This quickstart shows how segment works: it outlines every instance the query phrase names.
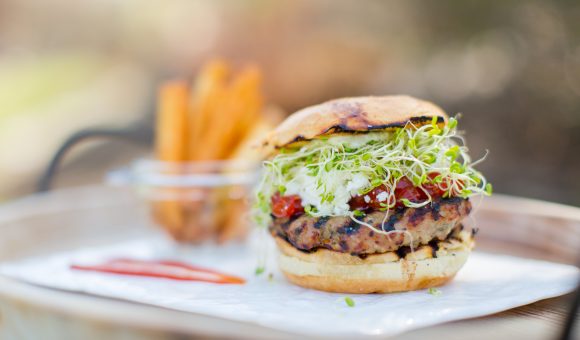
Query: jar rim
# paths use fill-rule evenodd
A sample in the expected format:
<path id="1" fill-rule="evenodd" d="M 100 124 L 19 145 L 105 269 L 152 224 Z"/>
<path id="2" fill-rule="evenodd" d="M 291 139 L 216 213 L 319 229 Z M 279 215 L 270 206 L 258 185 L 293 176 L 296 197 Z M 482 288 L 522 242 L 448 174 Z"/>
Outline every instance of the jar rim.
<path id="1" fill-rule="evenodd" d="M 110 172 L 107 177 L 108 182 L 115 185 L 127 185 L 144 187 L 177 188 L 216 187 L 238 185 L 250 185 L 256 182 L 259 177 L 259 163 L 236 160 L 226 160 L 191 162 L 166 162 L 144 158 L 135 160 L 130 166 Z"/>

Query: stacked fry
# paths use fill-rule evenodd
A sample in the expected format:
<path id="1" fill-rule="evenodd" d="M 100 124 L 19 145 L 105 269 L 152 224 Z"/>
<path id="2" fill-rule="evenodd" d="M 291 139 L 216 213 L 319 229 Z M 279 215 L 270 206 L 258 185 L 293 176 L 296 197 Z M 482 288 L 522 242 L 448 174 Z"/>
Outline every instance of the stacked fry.
<path id="1" fill-rule="evenodd" d="M 271 128 L 272 123 L 267 122 L 263 114 L 263 96 L 260 89 L 262 80 L 260 70 L 254 66 L 247 66 L 235 74 L 226 62 L 219 60 L 206 64 L 190 86 L 186 81 L 176 80 L 165 83 L 159 89 L 155 153 L 158 160 L 174 166 L 169 169 L 176 176 L 197 171 L 201 174 L 236 171 L 233 165 L 206 168 L 197 166 L 222 161 L 240 160 L 245 164 L 258 161 L 258 155 L 251 151 L 250 144 Z M 246 213 L 247 188 L 240 186 L 166 188 L 161 198 L 152 202 L 152 208 L 155 219 L 162 226 L 178 241 L 196 243 L 209 239 L 215 239 L 220 242 L 244 237 L 247 230 Z M 237 162 L 226 162 L 231 165 Z"/>

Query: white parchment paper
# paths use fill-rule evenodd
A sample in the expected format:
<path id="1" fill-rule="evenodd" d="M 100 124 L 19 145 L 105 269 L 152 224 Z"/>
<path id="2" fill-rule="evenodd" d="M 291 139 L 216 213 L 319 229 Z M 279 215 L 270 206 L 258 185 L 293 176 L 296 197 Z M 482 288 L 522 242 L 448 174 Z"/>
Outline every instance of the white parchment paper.
<path id="1" fill-rule="evenodd" d="M 440 296 L 428 294 L 427 290 L 385 295 L 350 295 L 356 304 L 353 308 L 346 305 L 343 294 L 325 293 L 293 286 L 284 279 L 275 267 L 275 253 L 270 250 L 266 272 L 259 276 L 254 275 L 258 256 L 254 246 L 233 245 L 222 248 L 207 246 L 195 248 L 177 248 L 166 240 L 156 239 L 143 239 L 97 248 L 85 248 L 50 256 L 0 264 L 0 274 L 39 285 L 150 304 L 187 312 L 194 312 L 258 324 L 277 329 L 308 335 L 345 336 L 368 335 L 391 335 L 418 328 L 454 320 L 487 315 L 547 298 L 562 295 L 573 290 L 578 280 L 578 269 L 572 266 L 505 256 L 474 252 L 453 283 L 439 289 Z M 130 257 L 146 259 L 176 259 L 248 278 L 246 285 L 220 285 L 196 282 L 184 282 L 69 270 L 70 263 L 93 264 L 115 257 Z"/>

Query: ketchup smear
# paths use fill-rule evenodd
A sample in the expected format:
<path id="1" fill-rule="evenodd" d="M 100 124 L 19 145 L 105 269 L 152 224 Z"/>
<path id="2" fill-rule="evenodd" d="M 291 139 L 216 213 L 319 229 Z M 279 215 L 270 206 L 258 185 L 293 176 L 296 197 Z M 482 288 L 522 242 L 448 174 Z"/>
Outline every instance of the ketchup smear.
<path id="1" fill-rule="evenodd" d="M 281 218 L 287 218 L 304 213 L 301 198 L 297 195 L 293 195 L 281 196 L 278 191 L 271 199 L 272 214 L 276 217 Z M 363 211 L 383 209 L 382 203 L 388 205 L 393 202 L 382 201 L 378 200 L 383 192 L 387 193 L 387 187 L 384 185 L 379 185 L 366 194 L 353 196 L 349 202 L 350 209 Z M 405 207 L 402 200 L 405 199 L 415 203 L 424 201 L 428 198 L 425 192 L 419 188 L 414 186 L 412 182 L 407 177 L 403 177 L 397 183 L 395 190 L 395 208 L 401 208 Z M 436 198 L 443 196 L 445 192 L 438 185 L 431 183 L 421 185 L 428 192 L 431 197 Z M 432 173 L 427 176 L 432 181 L 438 174 L 438 173 Z"/>
<path id="2" fill-rule="evenodd" d="M 117 274 L 150 277 L 186 281 L 198 281 L 222 284 L 242 284 L 246 281 L 242 278 L 221 273 L 213 270 L 195 266 L 177 261 L 147 260 L 126 259 L 120 258 L 110 260 L 102 264 L 94 265 L 71 265 L 71 269 L 88 271 L 92 271 Z"/>

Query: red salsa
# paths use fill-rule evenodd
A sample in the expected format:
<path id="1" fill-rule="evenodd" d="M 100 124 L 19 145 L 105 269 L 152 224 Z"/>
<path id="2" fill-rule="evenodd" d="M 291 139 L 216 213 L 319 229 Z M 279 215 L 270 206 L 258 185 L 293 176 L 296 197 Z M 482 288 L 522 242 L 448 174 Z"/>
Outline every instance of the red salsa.
<path id="1" fill-rule="evenodd" d="M 281 196 L 279 192 L 278 192 L 272 196 L 271 200 L 272 214 L 276 217 L 280 218 L 289 217 L 300 214 L 304 213 L 304 208 L 302 204 L 301 198 L 297 195 L 291 195 Z"/>
<path id="2" fill-rule="evenodd" d="M 427 183 L 422 185 L 424 190 L 414 186 L 412 182 L 406 177 L 402 177 L 397 183 L 395 190 L 395 208 L 404 208 L 404 199 L 414 203 L 425 201 L 428 197 L 425 191 L 434 199 L 442 197 L 445 191 L 441 189 L 439 185 L 432 183 Z M 365 194 L 352 197 L 349 203 L 351 209 L 363 211 L 383 209 L 394 202 L 388 202 L 388 196 L 387 187 L 382 184 Z M 298 195 L 293 195 L 281 196 L 278 191 L 271 199 L 272 214 L 276 217 L 280 218 L 289 217 L 304 213 L 304 209 L 301 199 Z M 427 176 L 431 181 L 437 177 L 438 173 L 432 173 Z M 445 183 L 441 183 L 441 187 L 445 188 Z"/>
<path id="3" fill-rule="evenodd" d="M 425 201 L 428 197 L 425 191 L 427 191 L 431 197 L 436 198 L 442 196 L 444 192 L 436 184 L 423 184 L 424 191 L 414 185 L 408 178 L 404 177 L 397 182 L 395 189 L 395 196 L 396 202 L 394 202 L 396 208 L 403 208 L 404 206 L 403 200 L 405 199 L 414 203 Z M 383 184 L 362 195 L 357 195 L 352 198 L 349 203 L 351 209 L 365 211 L 375 209 L 382 209 L 394 203 L 389 201 L 384 197 L 388 197 L 387 187 Z"/>

